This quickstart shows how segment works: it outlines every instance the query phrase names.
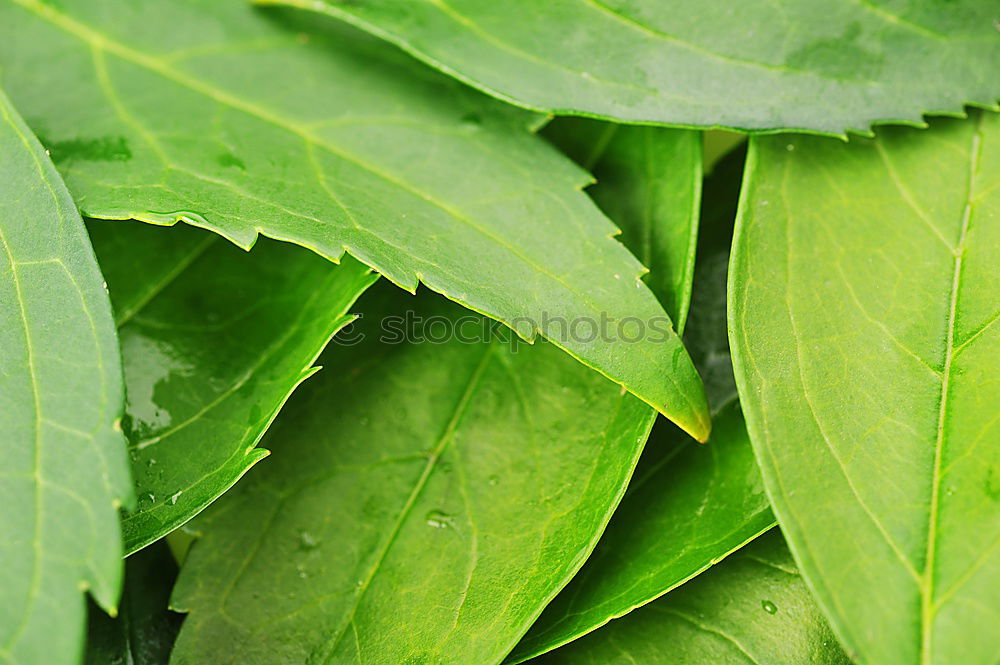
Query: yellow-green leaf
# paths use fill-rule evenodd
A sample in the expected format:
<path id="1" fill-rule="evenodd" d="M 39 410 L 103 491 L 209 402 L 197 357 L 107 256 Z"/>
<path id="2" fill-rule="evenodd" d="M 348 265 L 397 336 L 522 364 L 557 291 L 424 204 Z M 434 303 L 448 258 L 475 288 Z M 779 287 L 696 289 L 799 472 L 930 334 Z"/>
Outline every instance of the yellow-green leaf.
<path id="1" fill-rule="evenodd" d="M 977 112 L 972 119 L 935 122 L 930 130 L 881 130 L 875 140 L 838 141 L 805 137 L 754 138 L 731 265 L 730 324 L 738 385 L 751 436 L 774 509 L 803 572 L 843 641 L 862 663 L 995 665 L 1000 653 L 1000 444 L 1000 139 L 1000 115 Z"/>

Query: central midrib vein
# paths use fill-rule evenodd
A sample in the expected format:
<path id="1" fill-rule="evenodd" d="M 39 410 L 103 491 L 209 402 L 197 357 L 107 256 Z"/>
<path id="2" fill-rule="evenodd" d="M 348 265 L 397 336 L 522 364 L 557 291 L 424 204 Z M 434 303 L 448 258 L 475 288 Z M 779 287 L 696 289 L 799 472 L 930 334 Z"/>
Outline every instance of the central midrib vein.
<path id="1" fill-rule="evenodd" d="M 457 427 L 480 383 L 482 377 L 492 358 L 493 346 L 489 344 L 472 373 L 468 382 L 443 433 L 430 454 L 418 480 L 399 514 L 385 543 L 378 553 L 374 564 L 363 581 L 355 598 L 350 611 L 341 628 L 334 638 L 321 647 L 326 653 L 320 652 L 320 664 L 330 664 L 338 646 L 355 620 L 357 611 L 372 581 L 380 568 L 428 481 L 433 470 L 448 446 L 453 441 Z"/>
<path id="2" fill-rule="evenodd" d="M 921 631 L 920 662 L 924 665 L 932 663 L 932 624 L 935 612 L 934 599 L 934 572 L 936 551 L 942 463 L 951 372 L 954 355 L 954 343 L 957 303 L 960 292 L 961 279 L 966 239 L 972 212 L 974 187 L 980 152 L 982 115 L 980 115 L 974 132 L 971 146 L 968 189 L 958 241 L 955 247 L 947 326 L 943 376 L 941 384 L 937 430 L 935 445 L 927 544 L 921 599 Z"/>

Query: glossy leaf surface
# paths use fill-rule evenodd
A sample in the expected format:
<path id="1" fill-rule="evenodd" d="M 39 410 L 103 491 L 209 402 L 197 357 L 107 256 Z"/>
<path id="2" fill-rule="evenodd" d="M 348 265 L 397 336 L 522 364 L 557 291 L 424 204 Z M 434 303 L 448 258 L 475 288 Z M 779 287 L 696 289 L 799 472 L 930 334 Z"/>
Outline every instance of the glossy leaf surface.
<path id="1" fill-rule="evenodd" d="M 670 594 L 579 640 L 532 661 L 533 665 L 724 665 L 849 665 L 850 659 L 845 655 L 801 578 L 779 532 L 775 529 Z"/>
<path id="2" fill-rule="evenodd" d="M 543 129 L 543 135 L 550 140 L 594 176 L 597 182 L 587 190 L 597 204 L 622 231 L 621 240 L 650 271 L 644 279 L 676 325 L 678 331 L 683 332 L 690 302 L 695 259 L 702 174 L 702 149 L 700 132 L 651 127 L 635 127 L 581 118 L 557 118 Z"/>
<path id="3" fill-rule="evenodd" d="M 539 119 L 480 95 L 347 26 L 296 11 L 254 9 L 242 0 L 86 0 L 57 6 L 34 0 L 4 0 L 0 5 L 0 23 L 14 27 L 0 46 L 4 81 L 45 139 L 83 211 L 91 217 L 133 219 L 169 224 L 181 219 L 213 230 L 247 248 L 259 234 L 298 243 L 334 260 L 346 251 L 408 290 L 421 282 L 472 309 L 507 323 L 526 339 L 540 332 L 583 362 L 621 384 L 695 436 L 704 439 L 710 428 L 701 383 L 659 303 L 638 278 L 644 269 L 613 236 L 615 229 L 580 190 L 588 176 L 527 129 Z M 620 322 L 635 316 L 645 328 Z M 607 333 L 592 331 L 608 318 Z"/>
<path id="4" fill-rule="evenodd" d="M 351 347 L 332 345 L 321 359 L 325 369 L 294 396 L 264 440 L 274 454 L 196 522 L 204 535 L 187 555 L 172 605 L 189 613 L 173 655 L 172 663 L 343 663 L 374 662 L 499 663 L 548 602 L 585 561 L 623 493 L 656 412 L 547 344 L 505 346 L 502 342 L 400 343 L 402 319 L 385 319 L 411 306 L 428 324 L 410 327 L 410 340 L 449 324 L 473 336 L 487 322 L 430 293 L 413 299 L 387 287 L 373 290 L 359 304 L 366 317 L 350 331 L 368 336 Z"/>
<path id="5" fill-rule="evenodd" d="M 316 10 L 344 19 L 394 43 L 433 66 L 498 97 L 529 108 L 554 112 L 601 116 L 629 122 L 757 130 L 794 129 L 840 134 L 847 130 L 866 132 L 873 122 L 895 121 L 920 122 L 922 112 L 960 113 L 965 102 L 995 106 L 1000 93 L 1000 43 L 995 6 L 981 0 L 930 2 L 922 0 L 819 0 L 667 2 L 656 0 L 451 0 L 365 0 L 361 3 L 327 0 L 261 0 Z"/>
<path id="6" fill-rule="evenodd" d="M 0 92 L 0 432 L 0 534 L 0 661 L 12 665 L 63 665 L 77 662 L 85 620 L 84 590 L 88 589 L 105 610 L 114 609 L 121 584 L 121 541 L 116 508 L 132 498 L 123 436 L 118 421 L 124 403 L 116 336 L 107 294 L 80 215 L 47 155 L 4 95 Z"/>
<path id="7" fill-rule="evenodd" d="M 87 640 L 86 665 L 166 665 L 183 617 L 168 610 L 169 596 L 176 578 L 177 566 L 166 543 L 159 543 L 127 559 L 125 588 L 119 616 L 113 620 L 91 606 Z"/>
<path id="8" fill-rule="evenodd" d="M 740 409 L 733 399 L 735 391 L 728 351 L 725 308 L 726 265 L 739 188 L 743 150 L 725 157 L 713 176 L 706 180 L 702 230 L 691 320 L 685 337 L 696 342 L 692 354 L 706 380 L 711 403 L 721 405 L 708 446 L 697 445 L 668 423 L 660 422 L 644 452 L 634 480 L 587 564 L 547 608 L 512 653 L 508 663 L 521 662 L 581 636 L 649 602 L 697 575 L 774 524 Z"/>
<path id="9" fill-rule="evenodd" d="M 353 319 L 347 312 L 355 300 L 376 278 L 364 265 L 348 257 L 339 267 L 301 248 L 271 241 L 261 242 L 249 254 L 211 234 L 190 228 L 159 229 L 144 225 L 119 222 L 92 222 L 90 227 L 98 257 L 106 272 L 116 311 L 124 361 L 128 401 L 126 422 L 139 507 L 122 520 L 127 552 L 134 551 L 154 541 L 192 518 L 236 482 L 251 466 L 268 453 L 255 446 L 292 391 L 313 372 L 312 364 L 333 334 Z"/>
<path id="10" fill-rule="evenodd" d="M 799 137 L 754 140 L 731 269 L 730 320 L 740 395 L 772 503 L 798 562 L 842 640 L 865 663 L 993 665 L 1000 653 L 1000 489 L 1000 270 L 1000 116 L 985 113 L 967 121 L 937 121 L 929 131 L 883 130 L 876 140 L 840 142 Z"/>

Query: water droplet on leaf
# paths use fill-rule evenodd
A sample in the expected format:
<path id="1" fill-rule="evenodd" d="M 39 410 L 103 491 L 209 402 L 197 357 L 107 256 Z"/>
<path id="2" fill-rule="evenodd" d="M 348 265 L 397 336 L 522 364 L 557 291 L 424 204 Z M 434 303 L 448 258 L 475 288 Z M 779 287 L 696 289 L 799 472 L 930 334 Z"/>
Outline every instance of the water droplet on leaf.
<path id="1" fill-rule="evenodd" d="M 299 539 L 300 549 L 307 550 L 315 549 L 319 546 L 319 542 L 313 535 L 306 531 L 301 531 Z"/>
<path id="2" fill-rule="evenodd" d="M 426 514 L 426 524 L 432 527 L 443 529 L 451 527 L 451 516 L 443 511 L 437 510 L 432 510 Z"/>

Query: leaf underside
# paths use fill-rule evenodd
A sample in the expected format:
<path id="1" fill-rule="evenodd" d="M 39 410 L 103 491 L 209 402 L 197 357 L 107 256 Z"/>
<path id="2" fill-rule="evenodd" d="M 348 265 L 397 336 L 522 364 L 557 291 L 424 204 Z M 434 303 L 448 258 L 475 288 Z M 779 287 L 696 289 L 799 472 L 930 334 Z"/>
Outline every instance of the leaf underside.
<path id="1" fill-rule="evenodd" d="M 1000 656 L 997 599 L 1000 587 L 1000 339 L 1000 116 L 984 113 L 966 121 L 936 121 L 930 130 L 882 130 L 877 139 L 842 144 L 803 137 L 754 139 L 732 263 L 730 290 L 732 339 L 741 399 L 772 503 L 803 572 L 843 641 L 865 663 L 993 665 Z"/>
<path id="2" fill-rule="evenodd" d="M 254 447 L 292 391 L 313 372 L 312 364 L 333 334 L 349 322 L 348 307 L 377 278 L 362 264 L 348 257 L 339 267 L 301 248 L 271 241 L 259 243 L 250 255 L 213 234 L 180 225 L 172 230 L 131 223 L 94 221 L 89 225 L 95 248 L 107 278 L 119 326 L 128 397 L 126 427 L 139 506 L 122 520 L 127 553 L 153 542 L 192 518 L 236 482 L 267 451 Z"/>
<path id="3" fill-rule="evenodd" d="M 367 0 L 359 3 L 318 0 L 257 0 L 263 4 L 284 4 L 327 13 L 363 28 L 399 46 L 424 61 L 481 90 L 524 107 L 556 113 L 600 116 L 627 122 L 764 131 L 795 130 L 841 135 L 848 131 L 867 133 L 873 123 L 897 122 L 923 124 L 922 113 L 962 114 L 965 103 L 995 108 L 1000 92 L 1000 34 L 994 5 L 980 0 L 960 0 L 936 3 L 923 0 L 743 0 L 710 0 L 693 3 L 646 0 L 506 0 Z"/>
<path id="4" fill-rule="evenodd" d="M 113 610 L 121 584 L 121 541 L 116 507 L 132 500 L 123 436 L 117 422 L 124 402 L 120 366 L 110 305 L 82 220 L 52 163 L 4 95 L 0 92 L 0 391 L 0 458 L 0 563 L 0 661 L 14 665 L 43 665 L 72 662 L 80 648 L 85 617 L 83 589 L 89 589 L 104 609 Z"/>
<path id="5" fill-rule="evenodd" d="M 89 216 L 169 224 L 181 219 L 212 230 L 247 248 L 259 234 L 300 244 L 336 261 L 345 251 L 410 291 L 420 282 L 475 311 L 505 322 L 527 339 L 538 333 L 649 403 L 698 439 L 707 437 L 710 426 L 701 383 L 664 310 L 639 278 L 644 268 L 613 236 L 616 230 L 581 190 L 588 176 L 527 129 L 538 118 L 488 98 L 430 70 L 392 48 L 336 21 L 316 27 L 316 17 L 295 11 L 253 9 L 242 0 L 85 0 L 58 7 L 35 0 L 2 0 L 0 21 L 15 28 L 0 46 L 5 83 L 48 146 L 82 210 Z M 641 332 L 620 322 L 628 316 L 642 322 Z M 610 317 L 607 335 L 594 330 Z"/>
<path id="6" fill-rule="evenodd" d="M 584 562 L 621 497 L 656 413 L 547 344 L 505 346 L 501 343 L 405 344 L 389 340 L 409 306 L 420 316 L 473 329 L 488 323 L 429 293 L 413 299 L 393 289 L 375 287 L 359 304 L 366 316 L 351 331 L 367 334 L 361 343 L 346 348 L 335 342 L 321 358 L 325 369 L 298 391 L 263 441 L 274 453 L 195 523 L 203 535 L 188 554 L 172 603 L 175 608 L 189 612 L 171 663 L 336 663 L 381 662 L 499 663 L 550 600 Z"/>

